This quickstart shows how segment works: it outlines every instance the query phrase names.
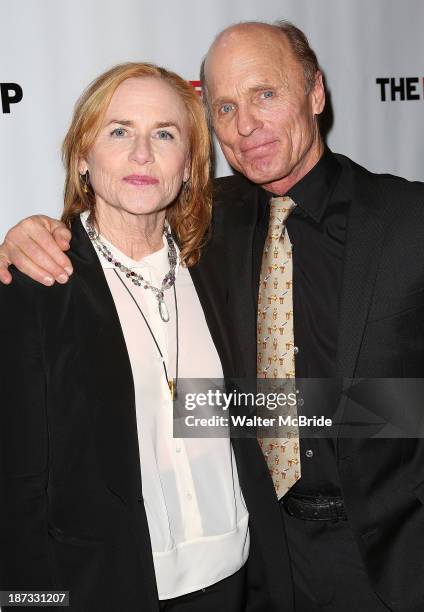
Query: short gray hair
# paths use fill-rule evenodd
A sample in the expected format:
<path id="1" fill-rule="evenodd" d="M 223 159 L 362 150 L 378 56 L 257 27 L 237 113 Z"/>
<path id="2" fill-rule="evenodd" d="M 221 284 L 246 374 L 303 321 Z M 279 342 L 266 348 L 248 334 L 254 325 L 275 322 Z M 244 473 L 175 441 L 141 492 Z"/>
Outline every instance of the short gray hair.
<path id="1" fill-rule="evenodd" d="M 308 94 L 313 89 L 315 82 L 316 74 L 319 69 L 319 66 L 316 54 L 310 46 L 307 38 L 304 32 L 287 20 L 281 20 L 273 24 L 281 33 L 285 34 L 289 42 L 294 55 L 302 66 L 305 78 L 305 93 Z"/>

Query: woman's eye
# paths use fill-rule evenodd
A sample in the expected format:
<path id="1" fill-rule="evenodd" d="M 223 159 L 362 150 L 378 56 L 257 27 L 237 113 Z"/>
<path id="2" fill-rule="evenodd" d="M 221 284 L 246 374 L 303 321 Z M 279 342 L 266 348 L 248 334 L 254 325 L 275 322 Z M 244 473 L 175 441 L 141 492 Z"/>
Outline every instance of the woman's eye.
<path id="1" fill-rule="evenodd" d="M 159 140 L 173 140 L 174 138 L 174 137 L 169 131 L 165 130 L 161 130 L 157 132 L 156 135 Z"/>
<path id="2" fill-rule="evenodd" d="M 126 131 L 125 129 L 121 127 L 118 127 L 111 131 L 111 136 L 114 136 L 121 137 L 126 135 Z"/>
<path id="3" fill-rule="evenodd" d="M 223 104 L 220 109 L 220 112 L 224 114 L 227 114 L 233 110 L 233 105 L 229 103 L 225 103 L 227 104 Z"/>

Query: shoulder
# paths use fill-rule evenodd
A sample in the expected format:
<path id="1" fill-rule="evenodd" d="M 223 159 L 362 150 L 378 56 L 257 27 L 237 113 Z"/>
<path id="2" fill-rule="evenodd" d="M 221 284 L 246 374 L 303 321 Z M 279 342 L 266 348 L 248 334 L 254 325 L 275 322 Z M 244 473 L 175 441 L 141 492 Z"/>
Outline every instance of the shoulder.
<path id="1" fill-rule="evenodd" d="M 362 187 L 369 186 L 370 189 L 378 190 L 387 201 L 399 200 L 401 202 L 417 203 L 419 205 L 424 205 L 424 183 L 419 181 L 410 181 L 402 177 L 386 173 L 376 173 L 372 172 L 345 156 L 340 154 L 334 154 L 341 165 L 346 174 L 350 174 L 353 180 L 359 182 Z"/>
<path id="2" fill-rule="evenodd" d="M 215 237 L 222 233 L 226 234 L 231 227 L 238 227 L 250 223 L 250 218 L 255 207 L 257 205 L 260 189 L 257 185 L 251 182 L 243 176 L 237 173 L 231 176 L 223 177 L 214 180 L 213 218 L 212 221 L 213 233 Z"/>
<path id="3" fill-rule="evenodd" d="M 256 186 L 243 176 L 237 173 L 236 174 L 224 177 L 214 179 L 213 188 L 214 206 L 217 207 L 222 206 L 230 202 L 244 198 L 255 191 Z"/>
<path id="4" fill-rule="evenodd" d="M 28 333 L 30 329 L 37 327 L 38 295 L 38 284 L 20 272 L 12 266 L 10 270 L 12 277 L 12 282 L 8 285 L 4 285 L 0 284 L 0 333 L 14 334 L 18 337 L 22 334 Z"/>
<path id="5" fill-rule="evenodd" d="M 8 285 L 0 284 L 0 300 L 17 300 L 29 300 L 33 301 L 37 296 L 39 288 L 43 286 L 21 272 L 12 265 L 9 269 L 12 277 L 12 282 Z"/>
<path id="6" fill-rule="evenodd" d="M 50 307 L 50 303 L 54 307 L 58 306 L 69 292 L 72 284 L 72 276 L 66 285 L 56 283 L 51 287 L 45 286 L 35 281 L 18 270 L 12 265 L 10 269 L 12 277 L 12 282 L 8 285 L 0 284 L 0 311 L 4 317 L 7 312 L 12 318 L 21 317 L 26 320 L 42 310 Z"/>

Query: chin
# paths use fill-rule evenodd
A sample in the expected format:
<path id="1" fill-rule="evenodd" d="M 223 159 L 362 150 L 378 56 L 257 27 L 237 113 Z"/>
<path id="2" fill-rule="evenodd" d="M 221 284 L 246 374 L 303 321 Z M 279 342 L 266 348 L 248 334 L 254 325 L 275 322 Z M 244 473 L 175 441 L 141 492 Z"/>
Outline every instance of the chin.
<path id="1" fill-rule="evenodd" d="M 276 180 L 276 177 L 281 176 L 277 169 L 273 165 L 272 160 L 267 161 L 266 159 L 259 159 L 253 164 L 245 165 L 241 171 L 247 178 L 253 182 L 258 183 L 266 183 L 271 181 Z"/>
<path id="2" fill-rule="evenodd" d="M 277 180 L 281 177 L 277 174 L 272 172 L 267 172 L 255 170 L 251 170 L 243 173 L 248 179 L 254 183 L 259 184 L 266 184 Z"/>
<path id="3" fill-rule="evenodd" d="M 156 203 L 150 203 L 145 201 L 143 202 L 131 202 L 122 207 L 127 213 L 135 215 L 143 215 L 155 213 L 160 211 L 161 207 Z"/>

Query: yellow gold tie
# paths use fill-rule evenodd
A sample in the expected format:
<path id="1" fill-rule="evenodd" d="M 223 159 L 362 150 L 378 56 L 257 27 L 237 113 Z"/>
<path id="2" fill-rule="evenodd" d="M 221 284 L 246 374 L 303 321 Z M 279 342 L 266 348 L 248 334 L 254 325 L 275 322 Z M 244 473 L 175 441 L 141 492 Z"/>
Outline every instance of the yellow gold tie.
<path id="1" fill-rule="evenodd" d="M 271 199 L 268 233 L 262 259 L 258 304 L 257 337 L 258 346 L 257 355 L 257 376 L 261 379 L 291 379 L 284 384 L 284 394 L 295 392 L 295 354 L 293 320 L 293 281 L 292 246 L 285 227 L 286 219 L 296 204 L 288 197 L 279 197 Z M 276 437 L 258 438 L 279 499 L 295 484 L 301 475 L 299 453 L 299 429 L 291 427 L 287 437 Z"/>

